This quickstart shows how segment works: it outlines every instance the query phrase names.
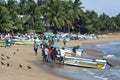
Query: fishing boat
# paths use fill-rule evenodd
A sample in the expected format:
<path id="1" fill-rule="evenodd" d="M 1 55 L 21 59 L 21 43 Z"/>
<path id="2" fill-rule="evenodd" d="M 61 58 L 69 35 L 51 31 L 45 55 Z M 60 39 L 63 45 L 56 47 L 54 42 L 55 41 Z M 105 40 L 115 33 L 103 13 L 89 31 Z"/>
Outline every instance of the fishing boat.
<path id="1" fill-rule="evenodd" d="M 4 44 L 0 42 L 0 47 L 4 46 L 2 45 Z"/>
<path id="2" fill-rule="evenodd" d="M 69 56 L 65 54 L 64 58 L 61 59 L 61 57 L 57 58 L 59 57 L 55 58 L 55 61 L 49 60 L 50 63 L 54 63 L 59 64 L 68 65 L 77 67 L 90 68 L 101 69 L 105 69 L 107 63 L 106 60 L 100 59 L 93 59 L 80 57 L 74 56 Z M 53 54 L 52 56 L 54 57 Z M 67 54 L 68 54 L 68 53 L 67 52 Z M 70 54 L 69 53 L 69 55 L 70 55 Z M 49 55 L 49 57 L 50 57 L 50 56 Z"/>
<path id="3" fill-rule="evenodd" d="M 67 54 L 68 53 L 73 53 L 72 48 L 73 50 L 73 48 L 65 46 L 54 45 L 53 47 L 58 48 L 56 49 L 60 49 L 65 48 Z M 83 52 L 84 54 L 84 49 L 80 48 L 78 49 L 76 49 L 76 56 L 82 56 Z"/>
<path id="4" fill-rule="evenodd" d="M 85 54 L 84 49 L 81 49 L 81 48 L 77 50 L 76 49 L 76 53 L 77 54 L 73 55 L 75 53 L 73 53 L 71 48 L 67 47 L 65 47 L 66 53 L 64 57 L 63 61 L 60 61 L 60 64 L 69 65 L 82 67 L 93 68 L 100 69 L 104 69 L 106 66 L 106 62 L 107 64 L 106 60 L 101 59 L 97 58 L 84 57 L 84 56 L 86 53 Z M 57 46 L 55 47 L 61 49 L 63 46 Z M 59 63 L 58 61 L 57 63 Z"/>
<path id="5" fill-rule="evenodd" d="M 104 69 L 106 65 L 106 60 L 98 59 L 87 59 L 83 58 L 73 57 L 65 56 L 64 60 L 64 64 L 75 66 L 84 67 L 91 68 Z"/>
<path id="6" fill-rule="evenodd" d="M 5 41 L 4 40 L 0 40 L 0 47 L 4 46 Z"/>
<path id="7" fill-rule="evenodd" d="M 14 44 L 19 45 L 30 45 L 34 44 L 34 41 L 22 40 L 17 40 L 19 41 L 14 41 Z"/>
<path id="8" fill-rule="evenodd" d="M 12 41 L 14 41 L 14 44 L 19 45 L 33 45 L 34 44 L 34 40 L 29 39 L 27 40 L 20 39 L 16 39 Z M 39 40 L 35 40 L 38 45 L 42 44 L 41 43 L 41 41 Z"/>

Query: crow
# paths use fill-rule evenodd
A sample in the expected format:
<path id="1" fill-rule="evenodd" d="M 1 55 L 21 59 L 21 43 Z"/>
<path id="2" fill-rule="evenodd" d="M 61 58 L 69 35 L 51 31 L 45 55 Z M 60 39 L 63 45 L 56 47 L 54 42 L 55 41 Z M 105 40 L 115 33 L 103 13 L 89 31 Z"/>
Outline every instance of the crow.
<path id="1" fill-rule="evenodd" d="M 10 57 L 6 56 L 8 60 L 9 58 L 10 60 Z"/>
<path id="2" fill-rule="evenodd" d="M 26 67 L 29 69 L 31 69 L 31 67 L 29 66 Z"/>
<path id="3" fill-rule="evenodd" d="M 6 60 L 2 57 L 1 58 L 2 60 Z"/>
<path id="4" fill-rule="evenodd" d="M 23 67 L 20 63 L 19 66 L 21 69 Z"/>
<path id="5" fill-rule="evenodd" d="M 1 64 L 1 65 L 5 65 L 2 61 Z"/>
<path id="6" fill-rule="evenodd" d="M 10 65 L 7 61 L 7 67 L 11 66 Z"/>
<path id="7" fill-rule="evenodd" d="M 4 54 L 1 54 L 1 56 L 4 56 Z"/>

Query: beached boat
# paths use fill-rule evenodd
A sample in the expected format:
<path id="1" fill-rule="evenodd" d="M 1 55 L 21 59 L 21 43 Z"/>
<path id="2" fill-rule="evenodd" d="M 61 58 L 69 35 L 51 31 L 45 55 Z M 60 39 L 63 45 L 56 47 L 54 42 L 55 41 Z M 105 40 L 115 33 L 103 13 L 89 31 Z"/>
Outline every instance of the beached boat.
<path id="1" fill-rule="evenodd" d="M 104 69 L 106 65 L 106 60 L 98 59 L 91 58 L 90 60 L 90 58 L 86 58 L 82 56 L 86 54 L 84 51 L 85 50 L 81 48 L 77 49 L 76 50 L 75 56 L 72 50 L 73 48 L 61 46 L 56 45 L 58 46 L 55 46 L 56 48 L 61 49 L 64 47 L 66 52 L 65 56 L 63 60 L 64 64 L 75 66 L 83 67 L 94 68 L 100 69 Z"/>
<path id="2" fill-rule="evenodd" d="M 73 48 L 65 46 L 61 46 L 55 45 L 52 47 L 57 47 L 55 48 L 60 49 L 65 48 L 66 53 L 73 53 L 73 49 L 72 51 Z M 80 48 L 78 49 L 76 49 L 76 56 L 82 56 L 83 52 L 84 54 L 84 49 Z"/>
<path id="3" fill-rule="evenodd" d="M 0 47 L 4 46 L 5 40 L 0 40 Z"/>
<path id="4" fill-rule="evenodd" d="M 106 60 L 98 59 L 87 59 L 83 58 L 73 57 L 65 56 L 64 60 L 64 64 L 76 66 L 85 67 L 91 68 L 104 69 L 106 65 Z"/>
<path id="5" fill-rule="evenodd" d="M 33 45 L 34 44 L 34 40 L 23 40 L 17 39 L 12 41 L 14 41 L 14 44 L 19 45 Z M 41 43 L 41 41 L 39 40 L 35 40 L 38 45 L 42 44 Z"/>
<path id="6" fill-rule="evenodd" d="M 83 48 L 82 50 L 81 48 L 76 50 L 75 56 L 73 52 L 72 53 L 72 48 L 68 47 L 64 47 L 66 51 L 65 58 L 64 56 L 63 62 L 62 60 L 60 64 L 70 65 L 75 66 L 84 67 L 91 68 L 104 69 L 106 65 L 106 60 L 100 59 L 88 58 L 90 57 L 86 58 L 83 56 L 87 53 L 85 53 Z M 64 46 L 55 46 L 56 48 L 60 49 Z"/>
<path id="7" fill-rule="evenodd" d="M 65 54 L 64 58 L 61 59 L 61 57 L 54 58 L 56 59 L 55 62 L 50 59 L 49 62 L 52 63 L 60 64 L 73 66 L 77 67 L 90 68 L 101 69 L 105 69 L 107 63 L 106 60 L 100 59 L 90 59 L 81 57 L 71 56 L 66 56 Z M 70 55 L 70 54 L 69 53 L 69 55 Z M 49 55 L 49 57 L 50 57 L 50 56 Z M 54 56 L 53 55 L 53 57 L 54 57 Z"/>
<path id="8" fill-rule="evenodd" d="M 4 46 L 2 45 L 4 44 L 0 42 L 0 47 Z"/>
<path id="9" fill-rule="evenodd" d="M 15 41 L 14 44 L 21 45 L 33 45 L 34 43 L 34 41 L 21 40 L 17 41 Z"/>

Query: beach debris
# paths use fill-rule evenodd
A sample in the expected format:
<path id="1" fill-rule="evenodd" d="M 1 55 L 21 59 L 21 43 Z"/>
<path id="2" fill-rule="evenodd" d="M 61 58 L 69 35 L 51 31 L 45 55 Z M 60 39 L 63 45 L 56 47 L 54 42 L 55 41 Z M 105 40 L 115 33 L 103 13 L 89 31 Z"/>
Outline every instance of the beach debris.
<path id="1" fill-rule="evenodd" d="M 4 54 L 1 54 L 1 56 L 4 56 Z"/>
<path id="2" fill-rule="evenodd" d="M 11 66 L 10 65 L 7 61 L 7 67 Z"/>
<path id="3" fill-rule="evenodd" d="M 1 64 L 1 65 L 5 65 L 2 61 Z"/>
<path id="4" fill-rule="evenodd" d="M 2 56 L 1 59 L 1 60 L 5 60 Z"/>
<path id="5" fill-rule="evenodd" d="M 29 69 L 31 69 L 31 67 L 29 66 L 26 67 Z"/>
<path id="6" fill-rule="evenodd" d="M 23 67 L 20 63 L 19 66 L 21 69 Z"/>
<path id="7" fill-rule="evenodd" d="M 6 56 L 8 60 L 9 58 L 10 60 L 10 57 Z"/>

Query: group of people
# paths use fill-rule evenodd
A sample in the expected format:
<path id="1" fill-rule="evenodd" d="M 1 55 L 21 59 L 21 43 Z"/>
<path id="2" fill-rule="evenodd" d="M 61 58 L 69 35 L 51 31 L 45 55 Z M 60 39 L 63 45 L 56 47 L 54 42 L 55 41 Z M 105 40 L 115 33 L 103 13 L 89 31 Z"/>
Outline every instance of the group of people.
<path id="1" fill-rule="evenodd" d="M 64 48 L 60 49 L 58 49 L 54 47 L 46 45 L 43 45 L 42 50 L 43 62 L 51 62 L 55 63 L 55 60 L 62 61 L 63 61 L 65 53 L 66 53 Z"/>
<path id="2" fill-rule="evenodd" d="M 41 49 L 43 58 L 43 62 L 51 62 L 55 63 L 55 60 L 62 61 L 63 61 L 64 57 L 64 56 L 66 52 L 64 46 L 62 49 L 58 49 L 52 46 L 44 44 L 45 45 L 42 45 Z M 35 41 L 33 47 L 34 47 L 35 55 L 37 55 L 37 51 L 39 46 Z"/>

